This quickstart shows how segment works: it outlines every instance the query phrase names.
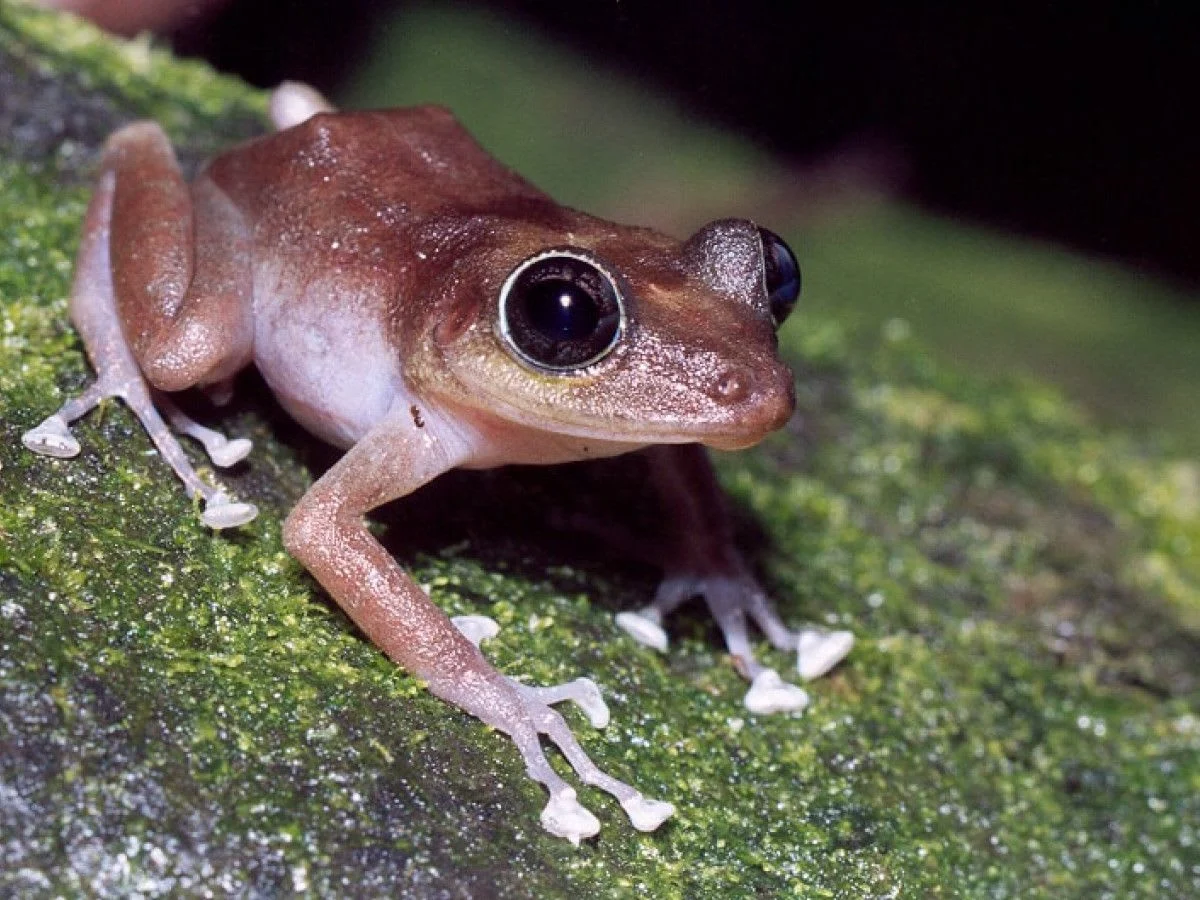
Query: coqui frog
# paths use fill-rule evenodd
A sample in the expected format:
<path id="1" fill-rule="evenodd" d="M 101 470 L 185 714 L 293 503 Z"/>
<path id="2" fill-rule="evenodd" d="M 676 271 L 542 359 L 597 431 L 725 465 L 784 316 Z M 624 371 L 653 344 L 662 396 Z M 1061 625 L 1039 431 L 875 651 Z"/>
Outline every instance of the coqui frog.
<path id="1" fill-rule="evenodd" d="M 755 713 L 801 709 L 807 694 L 755 659 L 747 622 L 756 624 L 773 646 L 798 653 L 800 677 L 822 675 L 850 650 L 849 633 L 786 627 L 733 547 L 722 497 L 701 444 L 726 450 L 748 447 L 785 423 L 794 409 L 793 375 L 778 357 L 776 331 L 798 299 L 800 274 L 794 254 L 777 235 L 744 219 L 716 220 L 682 243 L 649 229 L 621 226 L 564 207 L 489 156 L 445 109 L 431 107 L 340 113 L 305 85 L 284 84 L 271 97 L 274 132 L 224 152 L 187 184 L 163 130 L 150 121 L 127 125 L 107 140 L 97 185 L 87 211 L 71 294 L 71 314 L 98 374 L 96 382 L 22 437 L 28 449 L 67 458 L 81 450 L 68 425 L 109 396 L 132 408 L 213 529 L 238 527 L 257 515 L 255 507 L 200 479 L 172 431 L 200 440 L 214 465 L 230 466 L 250 453 L 250 443 L 201 426 L 177 408 L 170 394 L 196 387 L 226 399 L 235 374 L 253 362 L 284 408 L 309 431 L 346 452 L 301 498 L 282 526 L 284 544 L 377 646 L 441 697 L 511 737 L 530 775 L 550 792 L 540 820 L 546 830 L 577 843 L 600 825 L 546 760 L 539 735 L 558 746 L 582 782 L 614 794 L 637 829 L 654 831 L 675 809 L 598 769 L 551 704 L 574 700 L 597 728 L 610 718 L 598 686 L 588 678 L 547 687 L 525 686 L 494 669 L 478 646 L 499 627 L 485 616 L 448 618 L 367 530 L 364 516 L 451 470 L 586 460 L 641 450 L 670 512 L 661 526 L 675 549 L 655 598 L 643 610 L 620 614 L 617 624 L 641 643 L 666 649 L 662 619 L 691 597 L 704 596 L 738 670 L 751 683 L 744 703 Z"/>

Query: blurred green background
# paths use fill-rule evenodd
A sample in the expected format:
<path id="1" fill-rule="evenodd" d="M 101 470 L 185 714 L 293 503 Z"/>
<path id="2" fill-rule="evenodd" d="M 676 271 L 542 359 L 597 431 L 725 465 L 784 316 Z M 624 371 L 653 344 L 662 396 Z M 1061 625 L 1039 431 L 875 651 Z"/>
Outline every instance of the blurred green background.
<path id="1" fill-rule="evenodd" d="M 889 188 L 886 160 L 836 158 L 805 166 L 772 157 L 739 137 L 692 118 L 617 71 L 598 67 L 534 34 L 528 25 L 481 12 L 440 5 L 402 9 L 374 36 L 372 49 L 337 100 L 350 107 L 436 103 L 447 104 L 490 151 L 562 201 L 595 213 L 684 235 L 708 219 L 734 214 L 755 218 L 789 238 L 802 260 L 808 307 L 838 316 L 864 343 L 877 340 L 881 329 L 909 329 L 937 355 L 966 370 L 1004 376 L 1034 375 L 1047 379 L 1084 405 L 1101 423 L 1152 434 L 1169 449 L 1189 455 L 1200 452 L 1200 303 L 1190 302 L 1186 292 L 1131 269 L 927 214 L 900 200 Z"/>

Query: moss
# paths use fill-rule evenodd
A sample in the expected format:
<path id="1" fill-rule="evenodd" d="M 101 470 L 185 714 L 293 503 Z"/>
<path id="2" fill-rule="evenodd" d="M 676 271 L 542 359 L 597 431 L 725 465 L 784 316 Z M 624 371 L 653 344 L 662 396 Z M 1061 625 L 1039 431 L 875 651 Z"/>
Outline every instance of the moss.
<path id="1" fill-rule="evenodd" d="M 740 706 L 741 686 L 702 615 L 680 617 L 668 656 L 635 647 L 612 626 L 611 611 L 651 592 L 654 575 L 555 545 L 545 528 L 517 536 L 508 528 L 513 474 L 480 475 L 463 493 L 416 498 L 404 516 L 453 507 L 458 523 L 408 539 L 401 519 L 383 516 L 380 530 L 447 611 L 489 613 L 505 627 L 489 650 L 504 670 L 544 682 L 593 673 L 613 702 L 613 725 L 595 733 L 572 711 L 582 741 L 602 765 L 679 806 L 679 816 L 655 835 L 637 835 L 605 796 L 582 792 L 604 824 L 599 838 L 576 850 L 537 827 L 542 798 L 505 740 L 433 699 L 368 645 L 280 547 L 279 519 L 325 459 L 249 380 L 226 425 L 257 440 L 249 466 L 224 479 L 264 509 L 258 521 L 237 534 L 208 533 L 126 409 L 112 404 L 81 424 L 82 457 L 62 463 L 24 453 L 18 436 L 89 377 L 63 301 L 86 192 L 81 182 L 100 136 L 48 154 L 25 153 L 10 133 L 0 163 L 0 893 L 161 896 L 212 893 L 443 896 L 896 896 L 1186 897 L 1200 891 L 1200 722 L 1196 667 L 1200 605 L 1200 470 L 1093 427 L 1057 394 L 1033 382 L 984 382 L 941 367 L 898 325 L 865 340 L 827 317 L 800 314 L 784 333 L 785 351 L 797 366 L 801 415 L 758 450 L 718 461 L 744 520 L 748 551 L 789 619 L 817 618 L 854 629 L 861 641 L 846 665 L 811 688 L 815 701 L 803 716 L 755 719 Z M 0 67 L 27 87 L 54 82 L 62 109 L 97 110 L 106 127 L 135 114 L 162 117 L 185 147 L 201 149 L 245 133 L 263 98 L 194 65 L 108 41 L 66 18 L 0 5 Z M 491 492 L 501 501 L 478 511 L 463 496 Z"/>

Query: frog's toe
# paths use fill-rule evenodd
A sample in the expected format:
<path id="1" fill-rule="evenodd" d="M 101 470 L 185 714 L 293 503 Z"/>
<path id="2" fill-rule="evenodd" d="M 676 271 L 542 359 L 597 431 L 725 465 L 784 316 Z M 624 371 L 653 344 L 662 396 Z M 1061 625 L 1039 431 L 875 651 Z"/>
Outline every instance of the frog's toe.
<path id="1" fill-rule="evenodd" d="M 594 728 L 601 729 L 607 726 L 610 720 L 610 711 L 597 684 L 591 678 L 581 677 L 560 687 L 563 698 L 571 700 L 577 704 L 587 717 L 590 723 Z"/>
<path id="2" fill-rule="evenodd" d="M 500 632 L 500 626 L 495 620 L 487 616 L 479 615 L 464 615 L 452 617 L 451 622 L 461 633 L 477 647 L 485 640 L 495 637 Z"/>
<path id="3" fill-rule="evenodd" d="M 527 702 L 539 706 L 571 701 L 577 704 L 587 717 L 592 726 L 599 729 L 606 727 L 610 720 L 610 711 L 597 684 L 591 678 L 581 677 L 569 682 L 545 686 L 532 686 L 523 684 L 512 679 L 508 679 Z"/>
<path id="4" fill-rule="evenodd" d="M 845 630 L 831 631 L 810 627 L 799 629 L 797 636 L 797 671 L 801 678 L 808 680 L 824 675 L 845 658 L 853 647 L 855 640 L 853 633 Z"/>
<path id="5" fill-rule="evenodd" d="M 284 81 L 270 95 L 269 108 L 269 115 L 275 127 L 280 130 L 301 124 L 317 113 L 332 111 L 335 107 L 314 88 L 304 83 L 293 81 Z"/>
<path id="6" fill-rule="evenodd" d="M 551 834 L 568 839 L 573 845 L 578 845 L 582 839 L 591 837 L 599 832 L 600 824 L 597 818 L 578 802 L 574 789 L 568 787 L 551 796 L 540 816 L 541 825 Z"/>
<path id="7" fill-rule="evenodd" d="M 768 714 L 780 712 L 794 712 L 803 710 L 809 704 L 809 696 L 803 689 L 783 681 L 777 672 L 771 669 L 762 669 L 754 678 L 744 698 L 744 705 L 751 712 L 757 714 Z"/>
<path id="8" fill-rule="evenodd" d="M 221 468 L 229 468 L 247 458 L 253 447 L 252 442 L 246 438 L 227 439 L 218 434 L 219 440 L 215 440 L 205 443 L 205 449 L 213 464 Z"/>
<path id="9" fill-rule="evenodd" d="M 639 793 L 634 796 L 621 801 L 621 805 L 627 814 L 634 827 L 639 831 L 648 832 L 656 830 L 663 822 L 675 813 L 675 808 L 672 803 L 647 798 Z"/>
<path id="10" fill-rule="evenodd" d="M 629 611 L 619 612 L 615 617 L 615 623 L 631 637 L 639 643 L 665 653 L 669 643 L 668 636 L 658 620 L 658 612 L 652 607 L 639 612 Z"/>
<path id="11" fill-rule="evenodd" d="M 258 514 L 257 507 L 253 504 L 234 500 L 222 492 L 217 492 L 207 499 L 201 518 L 202 522 L 207 526 L 216 530 L 238 527 L 252 521 Z"/>
<path id="12" fill-rule="evenodd" d="M 24 446 L 33 452 L 46 456 L 65 459 L 77 456 L 81 450 L 80 444 L 70 431 L 65 420 L 59 414 L 50 416 L 37 426 L 25 432 L 21 439 Z"/>

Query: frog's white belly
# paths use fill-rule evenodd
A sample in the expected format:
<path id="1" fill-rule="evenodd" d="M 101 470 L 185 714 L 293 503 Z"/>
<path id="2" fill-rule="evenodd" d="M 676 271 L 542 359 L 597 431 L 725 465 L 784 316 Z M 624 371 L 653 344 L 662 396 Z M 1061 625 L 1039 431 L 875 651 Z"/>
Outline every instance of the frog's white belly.
<path id="1" fill-rule="evenodd" d="M 309 283 L 293 294 L 281 289 L 280 280 L 268 276 L 256 280 L 254 357 L 259 370 L 285 409 L 310 432 L 341 448 L 352 446 L 396 404 L 414 402 L 401 376 L 401 360 L 387 339 L 384 323 L 378 318 L 379 298 L 347 295 L 331 286 Z"/>

